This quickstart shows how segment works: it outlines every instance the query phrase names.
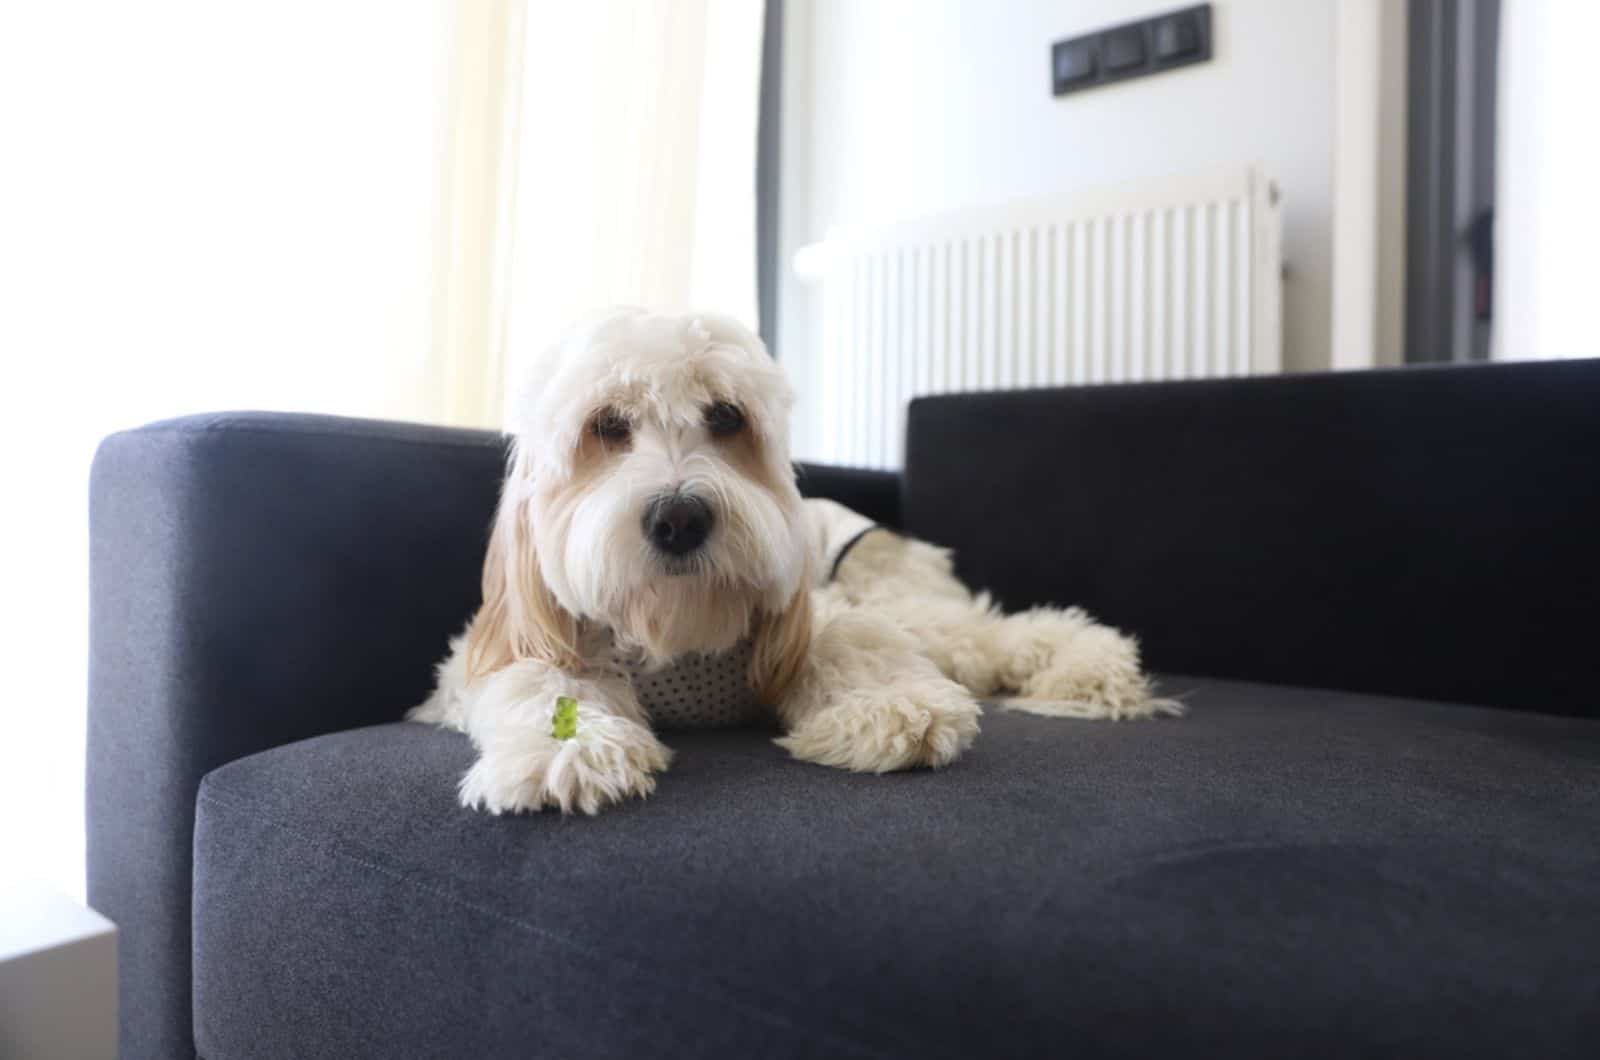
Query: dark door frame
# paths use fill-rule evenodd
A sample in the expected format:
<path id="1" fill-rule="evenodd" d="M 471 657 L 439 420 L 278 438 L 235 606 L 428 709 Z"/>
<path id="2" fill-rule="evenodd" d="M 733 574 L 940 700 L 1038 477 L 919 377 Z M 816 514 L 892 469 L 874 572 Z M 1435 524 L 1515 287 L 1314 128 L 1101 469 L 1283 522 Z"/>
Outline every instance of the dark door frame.
<path id="1" fill-rule="evenodd" d="M 1467 238 L 1470 228 L 1494 203 L 1495 137 L 1500 0 L 1410 0 L 1408 37 L 1407 252 L 1405 358 L 1408 363 L 1486 360 L 1491 349 L 1486 301 L 1488 279 Z"/>
<path id="2" fill-rule="evenodd" d="M 777 309 L 780 270 L 779 253 L 779 230 L 784 0 L 765 0 L 758 113 L 756 172 L 756 237 L 757 293 L 760 336 L 774 356 L 778 355 Z"/>

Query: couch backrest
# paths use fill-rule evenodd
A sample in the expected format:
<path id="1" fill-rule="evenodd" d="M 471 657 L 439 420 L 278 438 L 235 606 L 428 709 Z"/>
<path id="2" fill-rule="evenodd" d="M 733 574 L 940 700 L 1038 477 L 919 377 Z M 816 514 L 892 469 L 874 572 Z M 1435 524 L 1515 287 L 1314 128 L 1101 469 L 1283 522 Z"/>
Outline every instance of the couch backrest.
<path id="1" fill-rule="evenodd" d="M 960 573 L 1011 608 L 1047 602 L 1077 604 L 1140 637 L 1151 668 L 1566 713 L 1600 715 L 1600 359 L 940 396 L 915 400 L 909 411 L 903 514 L 908 531 L 956 549 Z"/>

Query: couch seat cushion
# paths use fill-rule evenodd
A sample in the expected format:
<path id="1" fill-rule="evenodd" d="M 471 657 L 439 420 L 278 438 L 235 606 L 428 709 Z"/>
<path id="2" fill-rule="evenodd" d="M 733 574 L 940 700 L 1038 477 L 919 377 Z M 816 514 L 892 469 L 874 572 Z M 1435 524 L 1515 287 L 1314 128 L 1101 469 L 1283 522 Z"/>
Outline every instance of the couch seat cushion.
<path id="1" fill-rule="evenodd" d="M 761 730 L 667 733 L 678 757 L 654 797 L 589 818 L 489 817 L 460 809 L 453 788 L 473 756 L 465 737 L 403 723 L 325 736 L 242 759 L 210 774 L 200 791 L 195 845 L 194 978 L 197 1047 L 204 1057 L 893 1057 L 1202 1055 L 1581 1056 L 1600 1039 L 1600 722 L 1250 684 L 1167 678 L 1166 691 L 1190 691 L 1191 716 L 1181 721 L 1109 724 L 1048 720 L 990 710 L 974 750 L 945 772 L 859 777 L 789 760 Z"/>

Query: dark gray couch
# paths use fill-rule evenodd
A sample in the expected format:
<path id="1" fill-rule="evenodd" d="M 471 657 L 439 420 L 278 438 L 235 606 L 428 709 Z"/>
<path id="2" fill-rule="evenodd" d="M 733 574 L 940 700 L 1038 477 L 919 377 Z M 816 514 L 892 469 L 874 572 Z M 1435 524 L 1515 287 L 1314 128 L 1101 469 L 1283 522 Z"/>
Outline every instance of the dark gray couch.
<path id="1" fill-rule="evenodd" d="M 963 573 L 1010 605 L 1073 601 L 1142 636 L 1149 662 L 1192 708 L 1184 721 L 1096 725 L 989 712 L 975 749 L 947 772 L 860 777 L 788 761 L 763 730 L 668 734 L 678 756 L 655 796 L 588 819 L 492 818 L 459 809 L 452 792 L 472 753 L 463 737 L 397 721 L 429 689 L 431 665 L 472 609 L 503 448 L 487 434 L 303 416 L 220 414 L 158 424 L 107 439 L 93 466 L 88 896 L 122 929 L 122 1046 L 125 1057 L 878 1056 L 1593 1056 L 1600 1023 L 1600 361 L 940 397 L 912 404 L 904 476 L 804 468 L 801 485 L 958 550 Z"/>

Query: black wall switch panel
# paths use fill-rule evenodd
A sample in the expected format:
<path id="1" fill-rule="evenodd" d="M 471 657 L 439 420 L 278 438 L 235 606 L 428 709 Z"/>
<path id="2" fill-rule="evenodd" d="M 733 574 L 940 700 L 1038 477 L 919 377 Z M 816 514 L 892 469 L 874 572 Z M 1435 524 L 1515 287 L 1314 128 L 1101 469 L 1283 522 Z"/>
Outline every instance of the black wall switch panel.
<path id="1" fill-rule="evenodd" d="M 1146 63 L 1147 51 L 1145 40 L 1147 26 L 1137 25 L 1104 32 L 1103 37 L 1106 72 L 1119 72 L 1142 66 Z"/>
<path id="2" fill-rule="evenodd" d="M 1199 24 L 1199 15 L 1194 11 L 1185 11 L 1155 19 L 1152 24 L 1155 57 L 1158 62 L 1167 62 L 1192 56 L 1201 49 L 1201 34 Z M 1210 12 L 1206 12 L 1208 22 Z M 1209 39 L 1207 45 L 1209 51 Z"/>
<path id="3" fill-rule="evenodd" d="M 1056 96 L 1210 60 L 1212 56 L 1211 4 L 1207 3 L 1053 43 L 1051 66 L 1053 91 Z"/>
<path id="4" fill-rule="evenodd" d="M 1092 80 L 1098 75 L 1097 42 L 1085 39 L 1067 43 L 1054 49 L 1052 54 L 1054 82 L 1058 84 L 1073 84 Z"/>

